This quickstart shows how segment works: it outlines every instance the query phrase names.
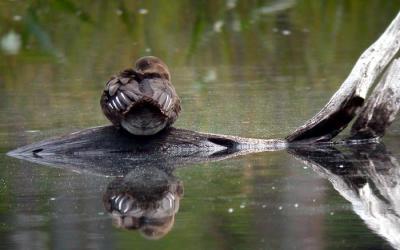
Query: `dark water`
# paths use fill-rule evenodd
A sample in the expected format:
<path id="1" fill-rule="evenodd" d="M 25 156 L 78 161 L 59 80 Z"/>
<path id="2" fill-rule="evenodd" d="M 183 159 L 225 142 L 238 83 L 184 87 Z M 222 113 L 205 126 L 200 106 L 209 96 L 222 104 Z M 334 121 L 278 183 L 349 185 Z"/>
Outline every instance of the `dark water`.
<path id="1" fill-rule="evenodd" d="M 169 65 L 176 88 L 182 99 L 184 110 L 176 126 L 201 131 L 264 138 L 278 138 L 284 136 L 319 110 L 341 83 L 362 51 L 377 38 L 394 17 L 400 6 L 397 1 L 233 1 L 98 1 L 86 2 L 67 0 L 51 1 L 0 1 L 0 248 L 5 249 L 345 249 L 385 249 L 400 248 L 400 189 L 398 184 L 400 180 L 400 123 L 393 124 L 384 141 L 386 149 L 379 145 L 367 145 L 360 147 L 288 152 L 284 151 L 260 153 L 217 162 L 179 167 L 169 165 L 169 171 L 139 169 L 127 174 L 124 178 L 108 177 L 97 171 L 85 173 L 58 166 L 43 166 L 11 158 L 5 155 L 11 149 L 52 136 L 107 123 L 99 108 L 99 97 L 104 84 L 112 74 L 131 65 L 136 58 L 145 55 L 157 55 Z M 109 214 L 108 210 L 123 210 L 128 202 L 135 210 L 125 222 L 117 213 Z M 135 189 L 136 201 L 121 197 L 116 201 L 120 193 L 131 193 Z M 140 230 L 123 230 L 122 224 Z M 137 214 L 143 219 L 132 219 Z"/>

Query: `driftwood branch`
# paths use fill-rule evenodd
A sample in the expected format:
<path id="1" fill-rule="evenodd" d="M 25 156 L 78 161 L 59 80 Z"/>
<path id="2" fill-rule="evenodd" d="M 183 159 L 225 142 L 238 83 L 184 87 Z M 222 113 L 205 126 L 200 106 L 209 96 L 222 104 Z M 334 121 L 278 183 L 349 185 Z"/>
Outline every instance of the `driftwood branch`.
<path id="1" fill-rule="evenodd" d="M 400 46 L 400 13 L 399 13 L 379 39 L 373 44 L 362 54 L 349 75 L 338 90 L 322 110 L 302 126 L 297 129 L 286 138 L 290 142 L 305 140 L 314 141 L 327 141 L 331 139 L 341 132 L 355 116 L 357 111 L 363 104 L 370 87 L 379 77 L 398 51 Z"/>
<path id="2" fill-rule="evenodd" d="M 400 108 L 400 60 L 396 59 L 391 64 L 365 105 L 362 109 L 351 130 L 351 135 L 350 139 L 361 139 L 378 137 L 382 137 L 385 133 L 386 128 L 393 122 Z"/>

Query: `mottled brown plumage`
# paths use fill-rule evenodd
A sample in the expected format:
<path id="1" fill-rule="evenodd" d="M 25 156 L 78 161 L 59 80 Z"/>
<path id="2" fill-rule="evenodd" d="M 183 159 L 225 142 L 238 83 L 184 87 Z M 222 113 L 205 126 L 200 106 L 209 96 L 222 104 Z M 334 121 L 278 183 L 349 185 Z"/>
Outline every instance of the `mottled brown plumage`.
<path id="1" fill-rule="evenodd" d="M 171 82 L 171 78 L 168 68 L 159 58 L 148 56 L 139 59 L 136 63 L 135 68 L 125 70 L 114 76 L 108 81 L 101 97 L 100 103 L 104 114 L 115 126 L 120 127 L 135 135 L 151 135 L 155 134 L 174 123 L 181 111 L 180 100 Z"/>

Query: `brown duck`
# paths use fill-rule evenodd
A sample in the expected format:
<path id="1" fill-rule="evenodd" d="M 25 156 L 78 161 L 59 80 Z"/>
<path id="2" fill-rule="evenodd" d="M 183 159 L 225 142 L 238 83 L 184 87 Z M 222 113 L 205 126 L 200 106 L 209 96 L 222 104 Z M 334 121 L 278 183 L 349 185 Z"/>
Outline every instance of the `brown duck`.
<path id="1" fill-rule="evenodd" d="M 125 70 L 114 76 L 108 81 L 101 97 L 100 103 L 104 114 L 115 126 L 123 128 L 132 134 L 137 135 L 153 135 L 168 127 L 176 121 L 181 109 L 180 100 L 171 82 L 170 74 L 167 65 L 156 57 L 148 56 L 139 59 L 136 63 L 135 68 Z"/>

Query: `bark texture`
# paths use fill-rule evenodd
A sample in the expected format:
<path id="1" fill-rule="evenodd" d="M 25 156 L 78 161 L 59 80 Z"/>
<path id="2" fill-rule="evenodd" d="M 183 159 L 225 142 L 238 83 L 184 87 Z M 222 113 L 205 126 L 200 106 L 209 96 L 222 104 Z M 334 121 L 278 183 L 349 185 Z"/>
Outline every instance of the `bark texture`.
<path id="1" fill-rule="evenodd" d="M 348 124 L 356 115 L 358 110 L 363 104 L 370 87 L 381 75 L 384 70 L 399 50 L 400 46 L 400 12 L 395 18 L 386 30 L 360 57 L 350 73 L 337 92 L 332 97 L 323 109 L 303 125 L 290 134 L 286 139 L 290 142 L 302 141 L 306 140 L 311 141 L 329 141 L 344 129 Z"/>
<path id="2" fill-rule="evenodd" d="M 286 142 L 282 140 L 272 140 L 254 139 L 202 133 L 181 129 L 171 128 L 158 135 L 142 137 L 135 136 L 111 126 L 102 126 L 79 131 L 65 136 L 53 138 L 28 145 L 14 150 L 8 153 L 9 156 L 45 165 L 64 167 L 80 172 L 87 172 L 104 175 L 123 175 L 138 166 L 150 166 L 163 168 L 174 167 L 187 164 L 221 160 L 232 157 L 256 152 L 281 150 L 286 148 Z"/>
<path id="3" fill-rule="evenodd" d="M 366 103 L 352 127 L 350 139 L 361 139 L 379 137 L 384 136 L 386 130 L 394 120 L 400 108 L 400 60 L 396 59 L 392 63 L 378 84 Z"/>

